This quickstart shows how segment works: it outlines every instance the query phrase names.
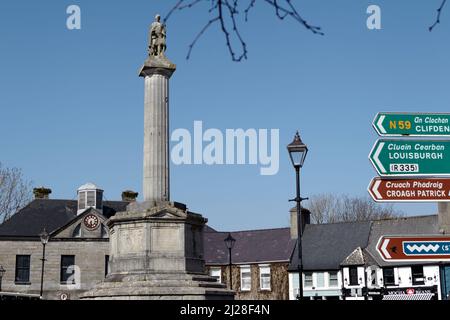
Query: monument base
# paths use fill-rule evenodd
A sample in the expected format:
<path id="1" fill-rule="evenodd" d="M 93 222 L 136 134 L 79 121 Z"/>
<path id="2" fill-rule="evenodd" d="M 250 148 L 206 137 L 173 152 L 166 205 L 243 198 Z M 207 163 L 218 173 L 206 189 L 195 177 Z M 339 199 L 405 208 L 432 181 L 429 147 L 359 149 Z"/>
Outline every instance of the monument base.
<path id="1" fill-rule="evenodd" d="M 223 284 L 217 283 L 215 278 L 205 275 L 197 275 L 176 273 L 174 274 L 164 274 L 126 275 L 122 277 L 110 277 L 100 284 L 94 289 L 86 293 L 82 297 L 83 300 L 234 300 L 234 292 L 227 290 Z"/>
<path id="2" fill-rule="evenodd" d="M 205 270 L 203 243 L 203 228 L 207 220 L 198 214 L 189 212 L 184 204 L 167 202 L 146 202 L 129 204 L 127 211 L 118 213 L 107 221 L 110 231 L 110 272 L 105 281 L 99 284 L 92 290 L 85 293 L 81 298 L 95 300 L 230 300 L 234 299 L 234 292 L 226 289 L 224 285 L 216 282 L 216 278 L 206 275 Z"/>

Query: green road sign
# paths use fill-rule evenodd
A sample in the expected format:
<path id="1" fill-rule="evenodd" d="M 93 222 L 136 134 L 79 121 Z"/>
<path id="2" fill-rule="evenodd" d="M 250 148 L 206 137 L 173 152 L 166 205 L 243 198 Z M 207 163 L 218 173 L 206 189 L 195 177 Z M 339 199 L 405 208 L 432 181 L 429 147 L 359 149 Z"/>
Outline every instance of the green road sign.
<path id="1" fill-rule="evenodd" d="M 380 176 L 415 176 L 419 175 L 426 176 L 431 175 L 450 176 L 450 141 L 440 140 L 435 141 L 413 140 L 398 140 L 380 139 L 375 144 L 369 156 L 369 158 Z"/>
<path id="2" fill-rule="evenodd" d="M 406 135 L 415 136 L 450 136 L 450 113 L 397 113 L 381 112 L 383 113 L 378 113 L 373 122 L 373 125 L 378 134 L 382 136 L 402 136 Z"/>

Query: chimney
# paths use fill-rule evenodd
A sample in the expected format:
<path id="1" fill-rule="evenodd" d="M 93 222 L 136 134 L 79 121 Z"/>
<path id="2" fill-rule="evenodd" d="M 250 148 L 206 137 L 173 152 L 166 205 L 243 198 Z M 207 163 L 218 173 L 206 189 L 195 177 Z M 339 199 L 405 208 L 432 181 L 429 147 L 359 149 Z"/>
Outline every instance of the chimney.
<path id="1" fill-rule="evenodd" d="M 298 230 L 297 219 L 297 208 L 295 207 L 290 210 L 290 221 L 291 239 L 297 239 Z M 310 224 L 310 216 L 311 214 L 309 210 L 305 208 L 302 208 L 302 231 L 304 231 L 307 224 Z"/>
<path id="2" fill-rule="evenodd" d="M 52 190 L 44 187 L 33 188 L 33 192 L 35 199 L 49 199 L 49 196 L 52 192 Z"/>
<path id="3" fill-rule="evenodd" d="M 450 203 L 448 202 L 442 202 L 438 203 L 438 214 L 439 232 L 443 234 L 450 234 Z"/>
<path id="4" fill-rule="evenodd" d="M 139 194 L 139 193 L 129 190 L 125 190 L 127 191 L 122 192 L 122 201 L 129 202 L 135 202 Z"/>

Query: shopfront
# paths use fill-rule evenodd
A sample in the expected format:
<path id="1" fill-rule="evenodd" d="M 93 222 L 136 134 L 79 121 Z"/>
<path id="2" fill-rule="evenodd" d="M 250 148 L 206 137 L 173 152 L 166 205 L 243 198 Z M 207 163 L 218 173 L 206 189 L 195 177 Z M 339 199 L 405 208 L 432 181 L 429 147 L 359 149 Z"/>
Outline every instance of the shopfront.
<path id="1" fill-rule="evenodd" d="M 438 300 L 438 286 L 434 286 L 432 287 L 416 287 L 406 288 L 384 289 L 382 291 L 383 296 L 382 300 Z"/>

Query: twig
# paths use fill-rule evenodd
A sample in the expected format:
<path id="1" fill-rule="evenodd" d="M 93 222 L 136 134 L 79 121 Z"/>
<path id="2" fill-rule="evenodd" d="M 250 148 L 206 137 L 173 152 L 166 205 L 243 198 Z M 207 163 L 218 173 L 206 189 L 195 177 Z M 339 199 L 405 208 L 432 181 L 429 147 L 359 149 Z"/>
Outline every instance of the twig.
<path id="1" fill-rule="evenodd" d="M 436 25 L 440 23 L 440 18 L 442 10 L 445 5 L 447 0 L 442 0 L 442 2 L 440 6 L 437 10 L 437 15 L 436 20 L 433 25 L 429 27 L 429 31 L 431 32 L 434 28 Z"/>
<path id="2" fill-rule="evenodd" d="M 179 0 L 173 8 L 172 8 L 164 19 L 164 24 L 175 11 L 191 8 L 199 3 L 206 1 L 210 1 L 210 8 L 207 9 L 209 14 L 216 12 L 216 16 L 209 20 L 198 33 L 190 45 L 188 51 L 186 59 L 189 59 L 193 49 L 199 39 L 206 31 L 210 27 L 214 24 L 218 23 L 222 32 L 225 37 L 226 46 L 233 61 L 239 62 L 243 59 L 247 59 L 248 52 L 246 43 L 241 35 L 237 21 L 237 17 L 239 14 L 238 6 L 244 0 Z M 309 24 L 299 13 L 290 0 L 264 0 L 265 3 L 271 5 L 275 10 L 275 14 L 278 19 L 283 20 L 287 17 L 290 17 L 315 34 L 324 35 L 320 27 Z M 246 23 L 248 20 L 249 11 L 254 8 L 256 4 L 256 0 L 250 0 L 244 12 Z M 234 50 L 236 45 L 234 41 L 238 41 L 241 53 L 238 56 Z M 229 19 L 225 17 L 228 11 Z M 284 5 L 279 4 L 283 1 Z"/>
<path id="3" fill-rule="evenodd" d="M 212 19 L 208 21 L 208 22 L 201 30 L 197 35 L 193 41 L 189 46 L 188 55 L 187 53 L 186 59 L 189 60 L 192 50 L 198 40 L 209 27 L 215 22 L 219 20 L 219 17 L 216 17 Z"/>

